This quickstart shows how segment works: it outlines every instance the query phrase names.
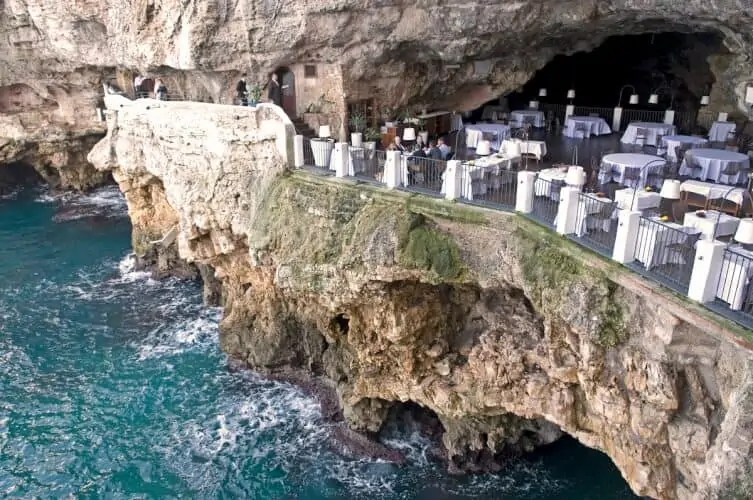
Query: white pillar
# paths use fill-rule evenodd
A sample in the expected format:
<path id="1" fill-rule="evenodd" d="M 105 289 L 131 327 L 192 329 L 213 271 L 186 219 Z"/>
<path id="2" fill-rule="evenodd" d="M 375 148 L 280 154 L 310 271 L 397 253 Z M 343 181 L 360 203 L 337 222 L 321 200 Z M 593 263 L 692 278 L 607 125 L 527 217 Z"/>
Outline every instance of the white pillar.
<path id="1" fill-rule="evenodd" d="M 699 240 L 696 246 L 696 253 L 689 285 L 688 297 L 693 300 L 703 303 L 712 301 L 716 296 L 716 292 L 722 269 L 723 262 L 726 244 L 718 241 Z"/>
<path id="2" fill-rule="evenodd" d="M 453 200 L 461 197 L 462 189 L 462 180 L 463 168 L 461 162 L 457 160 L 451 160 L 447 162 L 447 167 L 444 173 L 443 185 L 446 191 L 445 194 L 446 199 Z"/>
<path id="3" fill-rule="evenodd" d="M 533 207 L 535 183 L 537 176 L 536 172 L 525 171 L 518 172 L 517 180 L 518 184 L 517 189 L 515 210 L 522 213 L 530 213 L 533 211 Z"/>
<path id="4" fill-rule="evenodd" d="M 348 144 L 344 142 L 339 142 L 335 144 L 333 152 L 332 152 L 334 164 L 335 176 L 341 178 L 349 175 L 349 151 Z"/>
<path id="5" fill-rule="evenodd" d="M 393 189 L 401 186 L 401 153 L 398 151 L 386 151 L 386 158 L 384 170 L 384 181 L 388 188 Z"/>
<path id="6" fill-rule="evenodd" d="M 300 168 L 304 166 L 304 137 L 301 135 L 295 135 L 294 138 L 294 164 L 295 168 Z"/>
<path id="7" fill-rule="evenodd" d="M 672 125 L 674 124 L 675 115 L 675 111 L 670 109 L 665 110 L 664 122 L 665 124 Z"/>
<path id="8" fill-rule="evenodd" d="M 641 212 L 625 210 L 620 209 L 619 211 L 617 228 L 615 238 L 615 244 L 613 250 L 613 260 L 623 264 L 629 263 L 635 261 L 635 253 L 640 223 Z"/>
<path id="9" fill-rule="evenodd" d="M 580 191 L 578 188 L 566 186 L 560 190 L 560 197 L 556 222 L 556 231 L 561 235 L 571 234 L 576 232 L 577 215 Z"/>
<path id="10" fill-rule="evenodd" d="M 566 121 L 568 117 L 573 116 L 575 111 L 574 110 L 575 106 L 571 104 L 566 106 L 565 117 L 565 121 Z"/>
<path id="11" fill-rule="evenodd" d="M 612 129 L 613 132 L 617 132 L 620 130 L 621 122 L 621 116 L 623 108 L 622 108 L 618 106 L 614 108 L 613 116 Z"/>

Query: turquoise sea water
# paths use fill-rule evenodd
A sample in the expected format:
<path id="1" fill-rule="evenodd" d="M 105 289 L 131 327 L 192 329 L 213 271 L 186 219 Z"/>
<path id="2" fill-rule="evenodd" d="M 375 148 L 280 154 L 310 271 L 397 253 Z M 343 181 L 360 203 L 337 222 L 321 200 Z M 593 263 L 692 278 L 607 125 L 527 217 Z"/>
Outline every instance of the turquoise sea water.
<path id="1" fill-rule="evenodd" d="M 335 452 L 316 403 L 292 386 L 263 380 L 251 373 L 230 372 L 217 346 L 218 310 L 201 307 L 199 286 L 175 280 L 156 281 L 132 271 L 127 257 L 130 229 L 121 197 L 111 188 L 86 197 L 51 197 L 39 192 L 24 191 L 15 199 L 0 200 L 0 498 L 184 498 L 314 499 L 620 499 L 635 498 L 607 457 L 566 438 L 528 458 L 513 461 L 501 474 L 454 478 L 426 458 L 428 445 L 421 437 L 405 431 L 386 440 L 406 452 L 410 464 L 400 467 L 374 460 L 346 458 Z"/>

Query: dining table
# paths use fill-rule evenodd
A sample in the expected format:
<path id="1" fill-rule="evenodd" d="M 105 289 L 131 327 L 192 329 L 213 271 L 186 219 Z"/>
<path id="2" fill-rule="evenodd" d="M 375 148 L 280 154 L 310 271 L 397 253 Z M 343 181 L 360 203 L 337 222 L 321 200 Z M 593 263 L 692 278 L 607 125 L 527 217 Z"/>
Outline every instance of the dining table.
<path id="1" fill-rule="evenodd" d="M 662 169 L 667 161 L 662 157 L 640 153 L 614 153 L 606 155 L 602 158 L 601 167 L 599 173 L 599 182 L 603 184 L 612 181 L 631 187 L 644 187 L 649 176 L 654 174 Z M 626 171 L 633 170 L 633 174 L 626 178 Z"/>
<path id="2" fill-rule="evenodd" d="M 726 142 L 730 134 L 734 133 L 736 129 L 736 125 L 735 122 L 721 121 L 715 121 L 712 125 L 709 131 L 708 137 L 711 142 Z"/>
<path id="3" fill-rule="evenodd" d="M 696 228 L 701 231 L 703 239 L 709 240 L 713 240 L 718 237 L 729 236 L 734 235 L 740 222 L 740 218 L 714 210 L 699 210 L 694 212 L 688 212 L 684 215 L 683 226 Z"/>
<path id="4" fill-rule="evenodd" d="M 484 134 L 490 136 L 491 147 L 498 151 L 501 147 L 502 141 L 510 137 L 510 126 L 503 124 L 488 124 L 478 123 L 465 126 L 466 138 L 466 146 L 469 148 L 476 148 L 478 142 L 484 139 Z"/>
<path id="5" fill-rule="evenodd" d="M 587 138 L 593 135 L 607 135 L 613 133 L 606 120 L 600 117 L 584 116 L 569 116 L 565 123 L 565 127 L 562 134 L 567 137 L 574 138 L 582 132 L 583 138 Z M 585 132 L 579 130 L 584 128 Z"/>
<path id="6" fill-rule="evenodd" d="M 620 141 L 622 144 L 634 144 L 644 146 L 648 145 L 653 146 L 660 145 L 659 138 L 665 136 L 676 134 L 676 129 L 674 125 L 654 122 L 632 122 L 627 127 Z M 644 129 L 646 132 L 645 140 L 638 139 L 640 129 Z"/>
<path id="7" fill-rule="evenodd" d="M 747 178 L 747 172 L 750 168 L 750 157 L 744 154 L 727 150 L 707 148 L 696 148 L 686 152 L 684 159 L 679 171 L 680 175 L 724 184 L 735 185 L 743 183 Z M 739 167 L 737 173 L 730 175 L 722 174 L 731 163 Z"/>
<path id="8" fill-rule="evenodd" d="M 695 148 L 702 148 L 708 146 L 708 140 L 702 137 L 683 135 L 670 135 L 662 137 L 661 147 L 667 150 L 666 159 L 677 160 L 676 153 L 678 148 L 685 147 L 690 149 Z"/>
<path id="9" fill-rule="evenodd" d="M 536 110 L 517 110 L 510 113 L 510 120 L 518 127 L 522 127 L 527 120 L 531 122 L 535 128 L 542 128 L 545 124 L 545 119 L 544 112 Z"/>

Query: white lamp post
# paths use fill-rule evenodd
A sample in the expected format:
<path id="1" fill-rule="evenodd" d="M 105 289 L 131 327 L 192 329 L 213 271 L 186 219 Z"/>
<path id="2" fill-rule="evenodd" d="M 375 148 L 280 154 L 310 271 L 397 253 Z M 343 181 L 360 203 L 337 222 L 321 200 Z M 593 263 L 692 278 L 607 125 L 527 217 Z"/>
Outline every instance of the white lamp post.
<path id="1" fill-rule="evenodd" d="M 706 106 L 708 105 L 710 101 L 710 97 L 707 95 L 705 95 L 701 97 L 700 104 L 702 106 Z"/>
<path id="2" fill-rule="evenodd" d="M 631 104 L 638 104 L 639 100 L 639 97 L 634 86 L 628 84 L 623 86 L 620 90 L 617 106 L 615 107 L 621 107 L 621 103 L 623 95 L 624 90 L 628 88 L 632 89 L 632 94 L 630 95 L 629 102 Z"/>
<path id="3" fill-rule="evenodd" d="M 539 97 L 547 97 L 547 89 L 545 88 L 540 88 L 538 94 Z"/>
<path id="4" fill-rule="evenodd" d="M 567 100 L 568 98 L 571 102 L 574 98 L 575 100 L 576 93 L 574 89 L 569 89 L 567 93 Z"/>
<path id="5" fill-rule="evenodd" d="M 681 192 L 680 188 L 681 184 L 679 180 L 671 179 L 665 179 L 662 185 L 660 192 L 660 197 L 664 199 L 679 200 Z"/>

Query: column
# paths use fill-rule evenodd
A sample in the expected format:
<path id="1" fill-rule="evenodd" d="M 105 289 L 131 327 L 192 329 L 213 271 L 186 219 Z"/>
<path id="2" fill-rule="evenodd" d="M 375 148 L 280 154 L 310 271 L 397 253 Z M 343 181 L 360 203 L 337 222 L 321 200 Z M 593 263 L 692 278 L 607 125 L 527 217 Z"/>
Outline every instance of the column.
<path id="1" fill-rule="evenodd" d="M 565 115 L 565 123 L 567 120 L 567 118 L 574 115 L 574 110 L 575 106 L 571 104 L 566 106 Z"/>
<path id="2" fill-rule="evenodd" d="M 617 229 L 615 237 L 615 244 L 613 250 L 613 260 L 623 264 L 629 263 L 635 261 L 635 252 L 640 222 L 641 212 L 625 210 L 619 209 Z"/>
<path id="3" fill-rule="evenodd" d="M 345 141 L 336 143 L 332 154 L 334 163 L 335 176 L 341 178 L 349 175 L 350 158 L 348 145 Z"/>
<path id="4" fill-rule="evenodd" d="M 665 110 L 664 122 L 665 124 L 672 125 L 674 124 L 675 115 L 675 111 L 670 109 Z"/>
<path id="5" fill-rule="evenodd" d="M 621 124 L 621 116 L 623 108 L 619 107 L 615 107 L 614 110 L 613 114 L 612 131 L 616 133 L 620 130 Z"/>
<path id="6" fill-rule="evenodd" d="M 451 160 L 447 162 L 447 167 L 444 173 L 443 183 L 442 185 L 444 189 L 446 199 L 453 200 L 460 198 L 462 194 L 462 180 L 463 168 L 461 162 L 457 160 Z"/>
<path id="7" fill-rule="evenodd" d="M 533 207 L 535 183 L 537 176 L 536 172 L 526 171 L 520 171 L 518 174 L 518 181 L 515 210 L 522 213 L 530 213 L 533 211 Z"/>
<path id="8" fill-rule="evenodd" d="M 704 303 L 712 301 L 715 297 L 719 279 L 721 274 L 726 244 L 722 242 L 717 241 L 699 240 L 696 246 L 696 253 L 689 285 L 688 297 L 693 300 L 699 302 Z"/>
<path id="9" fill-rule="evenodd" d="M 556 231 L 561 235 L 571 234 L 576 232 L 577 218 L 580 190 L 577 188 L 568 186 L 561 189 L 557 216 L 556 221 Z"/>
<path id="10" fill-rule="evenodd" d="M 393 189 L 402 186 L 401 179 L 401 153 L 398 151 L 386 151 L 386 158 L 384 170 L 384 181 L 388 188 Z"/>
<path id="11" fill-rule="evenodd" d="M 304 137 L 301 135 L 294 135 L 294 168 L 300 168 L 304 166 Z"/>

